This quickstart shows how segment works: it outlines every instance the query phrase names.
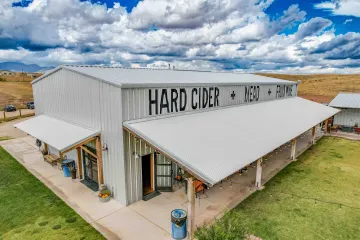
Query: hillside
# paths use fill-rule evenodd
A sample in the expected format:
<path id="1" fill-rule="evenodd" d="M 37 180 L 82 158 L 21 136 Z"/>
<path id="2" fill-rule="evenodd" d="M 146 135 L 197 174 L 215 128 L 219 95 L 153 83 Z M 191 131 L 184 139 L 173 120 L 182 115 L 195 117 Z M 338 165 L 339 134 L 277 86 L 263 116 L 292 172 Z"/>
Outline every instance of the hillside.
<path id="1" fill-rule="evenodd" d="M 335 74 L 326 74 L 304 75 L 277 74 L 267 73 L 257 73 L 260 75 L 293 81 L 301 80 L 299 87 L 299 96 L 311 100 L 324 103 L 328 103 L 340 92 L 360 92 L 360 74 L 345 75 Z"/>

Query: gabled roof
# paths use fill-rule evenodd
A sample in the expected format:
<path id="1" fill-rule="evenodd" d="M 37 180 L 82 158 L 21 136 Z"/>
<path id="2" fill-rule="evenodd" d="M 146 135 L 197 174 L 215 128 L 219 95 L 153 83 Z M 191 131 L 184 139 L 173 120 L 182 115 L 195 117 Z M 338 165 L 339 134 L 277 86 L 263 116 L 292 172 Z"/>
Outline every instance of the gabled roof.
<path id="1" fill-rule="evenodd" d="M 135 134 L 178 163 L 195 176 L 204 181 L 213 185 L 231 175 L 245 166 L 255 161 L 287 142 L 295 138 L 326 119 L 336 114 L 339 110 L 317 103 L 297 97 L 287 99 L 270 101 L 257 104 L 244 105 L 202 112 L 198 112 L 149 120 L 147 119 L 123 122 L 124 128 Z"/>
<path id="2" fill-rule="evenodd" d="M 33 81 L 32 84 L 59 70 L 64 69 L 84 75 L 124 88 L 158 86 L 167 86 L 214 85 L 230 85 L 263 84 L 296 84 L 296 83 L 289 81 L 251 74 L 236 73 L 230 72 L 214 72 L 198 71 L 176 70 L 159 69 L 139 68 L 106 67 L 100 66 L 75 66 L 66 65 L 58 67 L 52 71 Z"/>
<path id="3" fill-rule="evenodd" d="M 359 108 L 360 110 L 360 93 L 348 93 L 340 92 L 329 104 L 329 106 L 343 108 Z"/>

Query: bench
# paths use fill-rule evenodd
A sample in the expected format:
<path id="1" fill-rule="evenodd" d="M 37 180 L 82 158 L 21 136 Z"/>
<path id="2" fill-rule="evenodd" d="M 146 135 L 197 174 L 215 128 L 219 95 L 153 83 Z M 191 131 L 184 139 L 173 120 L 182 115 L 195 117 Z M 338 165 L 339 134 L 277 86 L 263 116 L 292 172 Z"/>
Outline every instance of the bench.
<path id="1" fill-rule="evenodd" d="M 44 161 L 45 161 L 52 165 L 52 166 L 57 165 L 57 163 L 59 159 L 59 157 L 54 154 L 49 154 L 42 156 L 44 157 Z"/>

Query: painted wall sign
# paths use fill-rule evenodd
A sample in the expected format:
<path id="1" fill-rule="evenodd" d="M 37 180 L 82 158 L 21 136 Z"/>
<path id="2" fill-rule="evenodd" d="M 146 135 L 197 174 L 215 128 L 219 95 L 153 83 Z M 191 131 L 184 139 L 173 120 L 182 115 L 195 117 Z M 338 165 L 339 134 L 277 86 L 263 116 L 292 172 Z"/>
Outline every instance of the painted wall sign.
<path id="1" fill-rule="evenodd" d="M 280 98 L 289 97 L 293 96 L 293 86 L 291 85 L 277 85 L 276 90 L 276 98 Z"/>
<path id="2" fill-rule="evenodd" d="M 245 95 L 244 102 L 249 102 L 258 101 L 260 96 L 260 86 L 245 86 Z"/>
<path id="3" fill-rule="evenodd" d="M 156 115 L 166 113 L 172 113 L 185 111 L 190 104 L 193 110 L 216 107 L 219 106 L 219 87 L 201 87 L 199 88 L 192 88 L 190 96 L 188 94 L 185 88 L 175 89 L 177 88 L 170 88 L 170 95 L 168 94 L 169 90 L 165 88 L 166 89 L 149 89 L 149 102 L 148 100 L 149 115 Z"/>
<path id="4" fill-rule="evenodd" d="M 136 88 L 122 89 L 123 115 L 123 121 L 144 118 L 159 115 L 164 115 L 173 113 L 197 111 L 203 109 L 229 106 L 247 104 L 286 98 L 297 96 L 297 88 L 296 83 L 292 84 L 253 84 L 249 85 L 205 86 L 190 86 L 155 88 Z"/>

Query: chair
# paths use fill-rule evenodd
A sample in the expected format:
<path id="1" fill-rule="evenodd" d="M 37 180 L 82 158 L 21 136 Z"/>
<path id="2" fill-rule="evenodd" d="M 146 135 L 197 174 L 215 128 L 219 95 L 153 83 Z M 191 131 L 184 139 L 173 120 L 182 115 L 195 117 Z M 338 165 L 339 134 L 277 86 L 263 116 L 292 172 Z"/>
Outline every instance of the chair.
<path id="1" fill-rule="evenodd" d="M 208 189 L 207 188 L 206 184 L 205 184 L 202 182 L 198 180 L 194 180 L 195 192 L 196 199 L 198 196 L 198 194 L 202 192 L 206 197 L 208 197 L 206 193 L 204 192 Z"/>

